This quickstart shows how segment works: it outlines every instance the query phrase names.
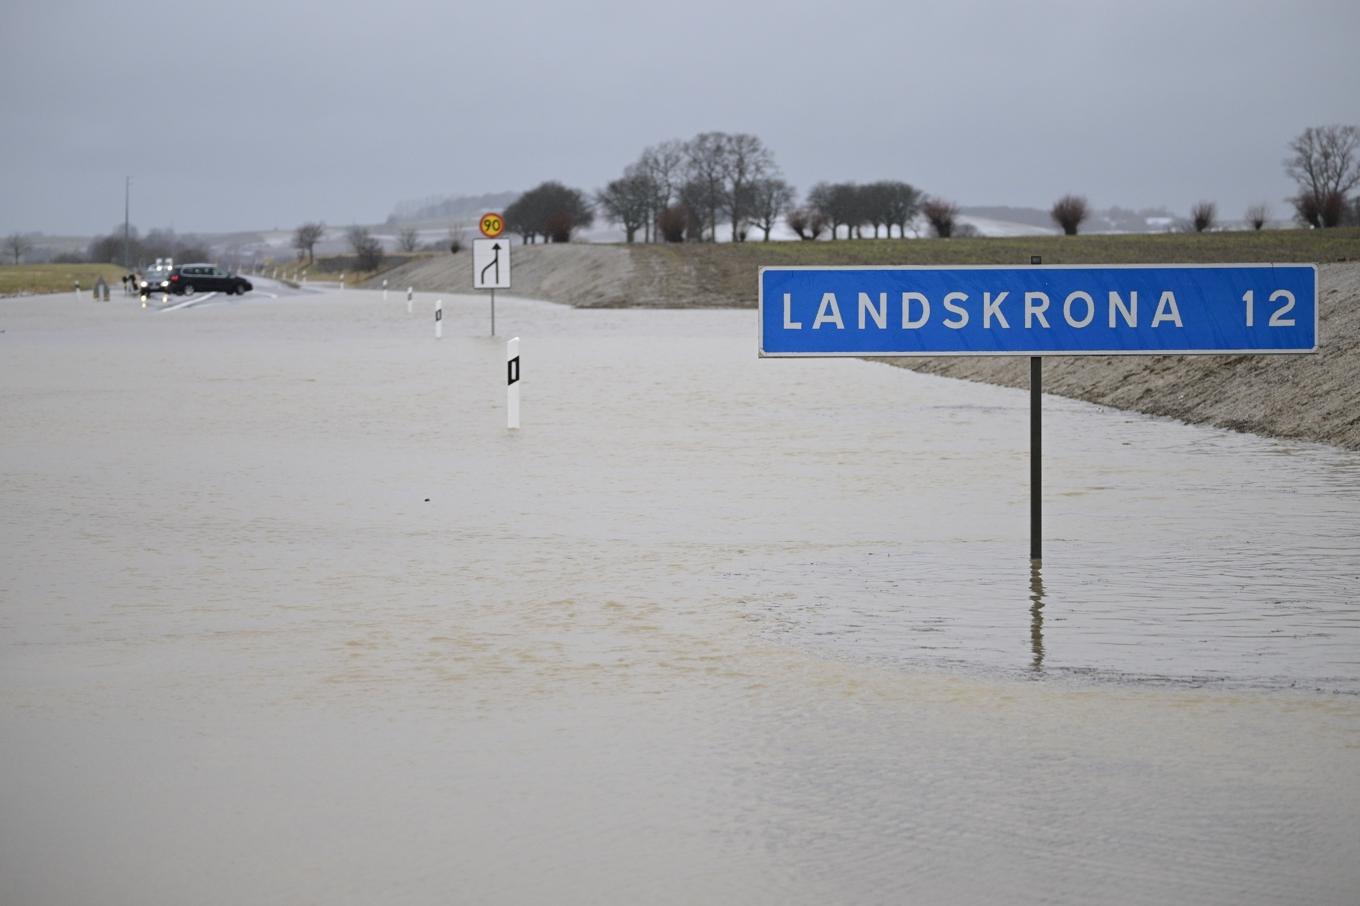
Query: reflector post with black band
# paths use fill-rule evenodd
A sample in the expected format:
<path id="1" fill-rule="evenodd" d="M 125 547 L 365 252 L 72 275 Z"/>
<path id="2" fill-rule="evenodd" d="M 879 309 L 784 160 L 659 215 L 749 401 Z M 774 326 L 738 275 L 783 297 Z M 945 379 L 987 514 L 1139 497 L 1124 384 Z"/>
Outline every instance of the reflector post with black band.
<path id="1" fill-rule="evenodd" d="M 516 337 L 508 341 L 506 355 L 507 366 L 506 370 L 507 378 L 507 424 L 509 429 L 520 429 L 520 360 L 519 347 L 520 339 Z"/>

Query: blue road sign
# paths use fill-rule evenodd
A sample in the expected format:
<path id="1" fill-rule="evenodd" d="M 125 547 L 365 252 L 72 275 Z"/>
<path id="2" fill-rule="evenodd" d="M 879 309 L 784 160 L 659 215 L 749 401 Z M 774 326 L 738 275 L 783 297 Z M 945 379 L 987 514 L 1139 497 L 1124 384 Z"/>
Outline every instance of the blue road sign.
<path id="1" fill-rule="evenodd" d="M 764 267 L 759 274 L 760 356 L 1060 355 L 1099 354 L 1268 353 L 1315 352 L 1319 343 L 1316 265 L 1252 265 L 957 267 Z"/>

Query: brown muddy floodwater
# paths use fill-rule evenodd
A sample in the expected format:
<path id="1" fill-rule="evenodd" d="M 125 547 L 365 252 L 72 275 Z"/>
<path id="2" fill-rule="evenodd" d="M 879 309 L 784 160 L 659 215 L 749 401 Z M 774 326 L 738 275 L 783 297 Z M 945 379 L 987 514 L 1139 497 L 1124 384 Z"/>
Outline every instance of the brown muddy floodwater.
<path id="1" fill-rule="evenodd" d="M 1028 564 L 1028 395 L 851 360 L 757 360 L 754 311 L 583 311 L 501 298 L 491 341 L 485 298 L 445 297 L 445 339 L 434 341 L 430 294 L 407 316 L 404 298 L 355 292 L 220 300 L 164 312 L 54 298 L 0 301 L 0 904 L 873 903 L 1356 904 L 1360 895 L 1360 456 L 1045 399 L 1046 534 L 1042 572 Z M 522 337 L 523 430 L 504 429 L 504 338 Z"/>

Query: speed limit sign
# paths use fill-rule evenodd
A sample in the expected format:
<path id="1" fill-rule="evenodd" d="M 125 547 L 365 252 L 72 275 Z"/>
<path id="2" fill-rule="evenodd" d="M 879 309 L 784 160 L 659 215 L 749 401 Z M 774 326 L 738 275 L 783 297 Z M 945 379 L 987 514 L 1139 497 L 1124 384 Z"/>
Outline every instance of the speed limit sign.
<path id="1" fill-rule="evenodd" d="M 485 237 L 494 239 L 500 236 L 504 229 L 504 217 L 499 213 L 485 213 L 480 220 L 479 227 L 481 232 Z"/>

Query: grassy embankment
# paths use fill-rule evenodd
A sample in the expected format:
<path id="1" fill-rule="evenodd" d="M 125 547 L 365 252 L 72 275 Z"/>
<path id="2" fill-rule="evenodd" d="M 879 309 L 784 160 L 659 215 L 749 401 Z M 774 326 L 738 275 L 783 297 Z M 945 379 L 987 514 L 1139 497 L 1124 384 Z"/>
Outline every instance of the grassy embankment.
<path id="1" fill-rule="evenodd" d="M 632 246 L 634 255 L 655 256 L 695 272 L 699 284 L 726 298 L 755 301 L 755 277 L 760 266 L 913 265 L 1028 265 L 1032 255 L 1040 255 L 1044 264 L 1125 264 L 1326 262 L 1360 260 L 1360 228 L 1321 230 L 1272 230 L 1256 232 L 1234 232 L 1051 236 L 1000 238 L 874 240 Z"/>
<path id="2" fill-rule="evenodd" d="M 112 292 L 122 290 L 120 279 L 124 272 L 120 266 L 111 264 L 34 264 L 30 265 L 9 265 L 0 267 L 0 296 L 40 294 L 71 292 L 77 281 L 83 291 L 91 288 L 101 273 L 109 284 Z"/>
<path id="3" fill-rule="evenodd" d="M 304 277 L 310 282 L 338 283 L 343 280 L 347 286 L 358 286 L 363 282 L 415 260 L 433 255 L 428 252 L 386 254 L 378 268 L 371 270 L 356 269 L 354 256 L 320 256 L 309 262 L 288 258 L 276 261 L 268 260 L 260 266 L 259 274 L 272 278 L 277 267 L 278 279 L 296 286 Z"/>

